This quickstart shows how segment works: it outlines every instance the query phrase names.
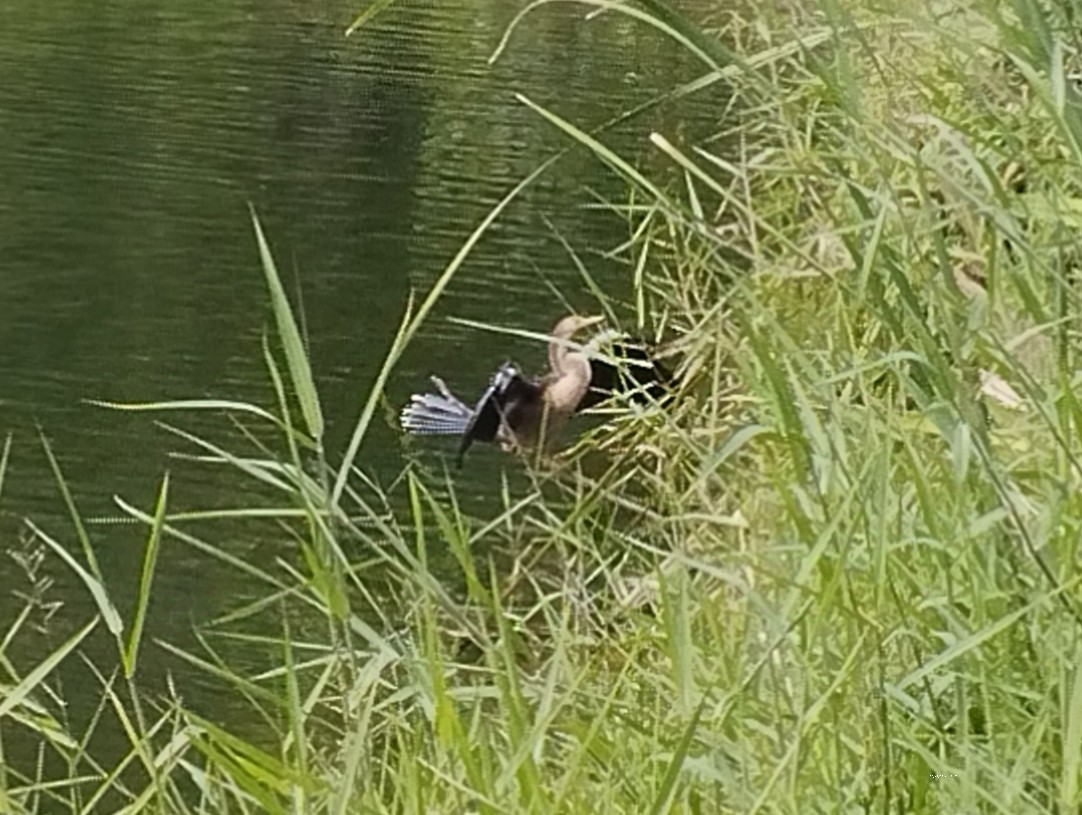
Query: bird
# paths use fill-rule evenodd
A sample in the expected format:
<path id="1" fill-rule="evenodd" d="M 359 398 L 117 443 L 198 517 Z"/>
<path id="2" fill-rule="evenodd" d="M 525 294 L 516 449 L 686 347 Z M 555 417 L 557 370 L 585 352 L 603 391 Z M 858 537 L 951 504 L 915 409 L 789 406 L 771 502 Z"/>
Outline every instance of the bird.
<path id="1" fill-rule="evenodd" d="M 611 396 L 621 384 L 631 384 L 652 398 L 659 398 L 657 386 L 668 381 L 668 374 L 643 348 L 612 342 L 612 353 L 634 362 L 626 370 L 592 353 L 600 341 L 611 337 L 611 333 L 598 335 L 588 345 L 580 346 L 573 341 L 583 330 L 602 321 L 602 317 L 570 314 L 560 319 L 552 330 L 548 347 L 549 371 L 542 377 L 528 377 L 512 362 L 504 362 L 491 376 L 488 386 L 472 408 L 453 394 L 440 377 L 430 377 L 438 393 L 414 394 L 401 412 L 400 424 L 408 432 L 421 435 L 459 435 L 456 463 L 461 468 L 465 454 L 474 442 L 498 442 L 504 449 L 521 452 L 548 448 L 574 413 L 595 406 Z"/>

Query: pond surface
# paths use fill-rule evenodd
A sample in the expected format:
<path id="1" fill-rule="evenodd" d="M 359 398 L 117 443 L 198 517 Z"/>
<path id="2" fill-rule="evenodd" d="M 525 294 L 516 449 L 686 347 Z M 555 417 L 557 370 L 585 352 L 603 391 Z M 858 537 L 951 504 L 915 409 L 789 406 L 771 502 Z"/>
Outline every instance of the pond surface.
<path id="1" fill-rule="evenodd" d="M 36 433 L 48 435 L 84 517 L 117 516 L 113 494 L 149 508 L 164 470 L 173 474 L 171 511 L 243 504 L 234 474 L 171 458 L 170 452 L 195 450 L 154 424 L 154 416 L 106 411 L 85 400 L 144 401 L 200 397 L 227 398 L 274 406 L 260 347 L 271 317 L 247 209 L 257 209 L 291 294 L 301 289 L 314 367 L 330 428 L 330 451 L 343 449 L 412 291 L 423 293 L 498 199 L 568 140 L 513 97 L 517 91 L 584 128 L 595 127 L 701 73 L 701 66 L 650 30 L 625 18 L 583 20 L 584 7 L 556 3 L 526 19 L 494 66 L 487 61 L 519 6 L 504 0 L 404 1 L 349 38 L 343 32 L 363 3 L 235 0 L 5 3 L 0 8 L 0 436 L 13 433 L 12 462 L 0 504 L 0 546 L 18 551 L 27 515 L 73 552 L 78 546 Z M 561 239 L 568 241 L 610 296 L 627 300 L 631 288 L 628 269 L 601 257 L 627 237 L 627 223 L 596 203 L 627 201 L 622 184 L 580 149 L 564 158 L 514 203 L 471 255 L 391 379 L 387 415 L 438 371 L 471 400 L 495 365 L 509 357 L 540 368 L 545 354 L 535 342 L 492 336 L 447 320 L 457 316 L 544 332 L 569 305 L 589 311 L 592 301 Z M 192 624 L 227 611 L 249 592 L 242 580 L 189 550 L 166 543 L 156 573 L 148 635 L 190 647 Z M 145 534 L 139 527 L 96 523 L 89 530 L 111 589 L 122 603 L 134 596 Z M 66 570 L 44 568 L 57 579 L 46 599 L 64 601 L 59 630 L 37 641 L 38 660 L 95 611 L 89 595 Z M 605 137 L 632 159 L 643 158 L 652 128 L 678 137 L 689 112 L 669 106 L 656 107 Z M 380 483 L 390 483 L 404 466 L 403 443 L 390 420 L 380 416 L 358 461 Z M 517 466 L 494 450 L 474 450 L 470 468 L 456 476 L 463 491 L 481 496 L 495 492 L 502 469 Z M 0 573 L 0 623 L 6 631 L 30 588 L 24 570 L 7 557 Z M 218 414 L 158 417 L 218 440 L 230 438 L 228 421 Z M 437 466 L 449 445 L 427 441 L 412 447 Z M 724 99 L 699 113 L 705 133 Z M 259 552 L 259 541 L 247 541 L 237 551 Z"/>

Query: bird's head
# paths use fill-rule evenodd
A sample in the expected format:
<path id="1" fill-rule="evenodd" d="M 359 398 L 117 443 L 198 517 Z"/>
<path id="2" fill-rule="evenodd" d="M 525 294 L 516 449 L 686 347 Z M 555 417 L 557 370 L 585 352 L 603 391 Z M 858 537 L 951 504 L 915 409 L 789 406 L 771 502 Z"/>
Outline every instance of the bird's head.
<path id="1" fill-rule="evenodd" d="M 600 315 L 584 316 L 575 314 L 571 314 L 564 317 L 557 323 L 552 332 L 552 336 L 564 340 L 569 340 L 576 336 L 578 333 L 586 328 L 597 324 L 603 321 L 604 317 Z"/>

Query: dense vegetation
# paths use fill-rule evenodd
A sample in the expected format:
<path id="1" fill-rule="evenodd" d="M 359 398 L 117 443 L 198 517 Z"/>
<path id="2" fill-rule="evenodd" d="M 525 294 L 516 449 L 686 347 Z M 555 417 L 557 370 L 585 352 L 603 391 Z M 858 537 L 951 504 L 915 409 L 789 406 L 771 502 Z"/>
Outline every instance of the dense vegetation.
<path id="1" fill-rule="evenodd" d="M 45 660 L 23 667 L 6 654 L 32 631 L 36 606 L 7 625 L 0 647 L 0 811 L 224 812 L 1075 812 L 1082 804 L 1082 609 L 1077 565 L 1082 524 L 1082 406 L 1077 399 L 1078 227 L 1082 214 L 1082 103 L 1072 71 L 1080 54 L 1074 0 L 1049 8 L 1033 0 L 823 4 L 691 23 L 658 1 L 621 5 L 598 0 L 590 5 L 655 27 L 698 55 L 704 74 L 672 97 L 724 82 L 734 95 L 716 139 L 683 145 L 670 133 L 644 133 L 662 159 L 654 179 L 605 147 L 604 132 L 589 134 L 526 99 L 521 101 L 627 180 L 628 243 L 620 250 L 638 291 L 637 314 L 665 328 L 682 356 L 680 393 L 666 407 L 629 411 L 532 473 L 533 491 L 510 495 L 496 517 L 466 518 L 430 473 L 409 470 L 401 483 L 410 512 L 400 514 L 354 464 L 394 364 L 472 248 L 520 188 L 508 192 L 405 320 L 345 451 L 323 449 L 323 417 L 299 331 L 258 223 L 256 230 L 278 325 L 264 351 L 278 404 L 191 403 L 189 409 L 225 410 L 277 433 L 275 446 L 252 434 L 229 450 L 193 436 L 189 442 L 281 496 L 274 526 L 263 509 L 230 514 L 288 540 L 298 558 L 247 563 L 171 514 L 168 478 L 152 511 L 122 507 L 148 526 L 146 561 L 134 618 L 120 619 L 73 501 L 67 500 L 82 551 L 78 560 L 38 529 L 37 541 L 81 576 L 101 612 Z M 185 705 L 183 687 L 166 699 L 140 685 L 139 652 L 171 645 L 141 638 L 158 548 L 164 539 L 200 548 L 221 569 L 240 569 L 264 582 L 267 594 L 222 623 L 241 642 L 246 619 L 272 615 L 278 668 L 252 677 L 216 653 L 176 653 L 227 687 L 267 725 L 257 739 L 230 732 Z M 65 718 L 49 677 L 98 628 L 114 635 L 117 659 L 91 663 L 103 689 L 100 714 L 78 732 Z M 84 747 L 104 722 L 122 727 L 131 751 L 105 768 Z M 434 578 L 427 559 L 449 551 L 461 572 L 454 580 Z"/>

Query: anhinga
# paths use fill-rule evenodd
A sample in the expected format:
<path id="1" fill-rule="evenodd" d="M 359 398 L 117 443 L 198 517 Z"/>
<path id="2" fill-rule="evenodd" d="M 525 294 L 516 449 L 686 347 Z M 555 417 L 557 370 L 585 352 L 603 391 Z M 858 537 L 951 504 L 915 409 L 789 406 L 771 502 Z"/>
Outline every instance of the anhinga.
<path id="1" fill-rule="evenodd" d="M 512 362 L 503 363 L 492 376 L 488 387 L 472 408 L 453 395 L 440 378 L 431 377 L 439 393 L 414 394 L 401 414 L 401 424 L 406 431 L 417 434 L 456 435 L 460 437 L 457 455 L 459 466 L 465 453 L 474 441 L 498 441 L 504 448 L 519 451 L 548 445 L 574 412 L 591 407 L 611 396 L 621 379 L 621 371 L 609 362 L 589 355 L 588 348 L 572 342 L 584 328 L 597 324 L 603 318 L 569 315 L 560 320 L 552 331 L 548 348 L 549 372 L 541 378 L 527 378 Z M 626 371 L 630 384 L 649 389 L 668 380 L 667 375 L 641 348 L 621 346 L 615 349 L 624 356 L 639 363 Z"/>

